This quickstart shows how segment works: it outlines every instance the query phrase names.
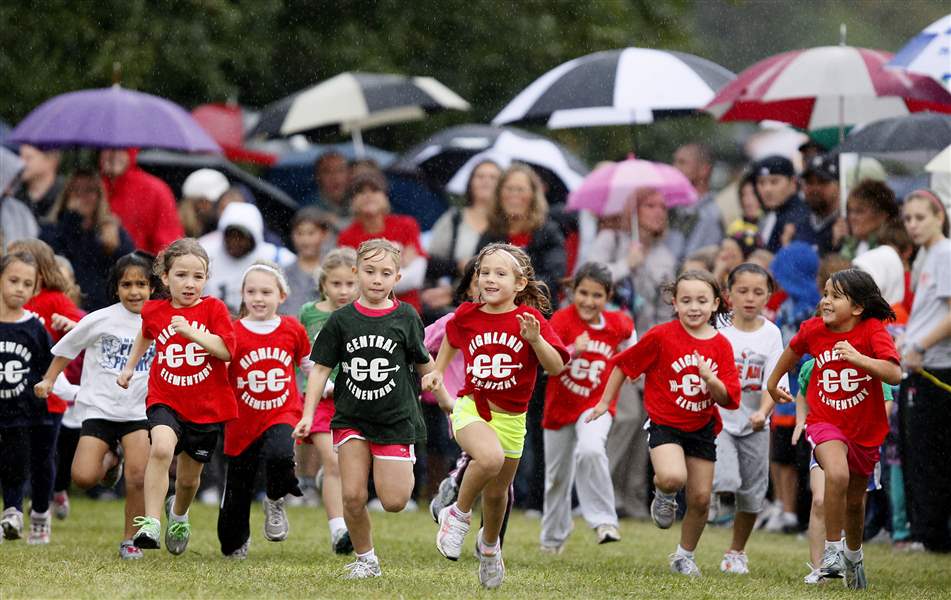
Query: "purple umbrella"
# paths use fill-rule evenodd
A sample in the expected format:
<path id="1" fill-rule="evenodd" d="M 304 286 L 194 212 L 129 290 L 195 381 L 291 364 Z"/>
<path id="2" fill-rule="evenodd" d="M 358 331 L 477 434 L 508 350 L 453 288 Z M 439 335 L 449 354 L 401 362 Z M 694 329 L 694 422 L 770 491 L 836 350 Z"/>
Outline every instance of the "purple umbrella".
<path id="1" fill-rule="evenodd" d="M 630 196 L 640 188 L 655 188 L 662 193 L 669 207 L 691 205 L 697 202 L 698 198 L 696 191 L 685 176 L 677 169 L 669 165 L 630 157 L 626 160 L 601 166 L 590 173 L 568 197 L 567 208 L 577 210 L 587 209 L 599 215 L 615 215 L 623 213 Z"/>
<path id="2" fill-rule="evenodd" d="M 160 148 L 193 152 L 221 153 L 221 148 L 183 108 L 168 100 L 152 95 L 125 89 L 117 85 L 111 87 L 66 93 L 50 99 L 32 111 L 11 133 L 9 141 L 13 143 L 23 143 L 44 147 L 60 147 L 77 146 L 101 148 L 126 148 L 131 147 Z"/>

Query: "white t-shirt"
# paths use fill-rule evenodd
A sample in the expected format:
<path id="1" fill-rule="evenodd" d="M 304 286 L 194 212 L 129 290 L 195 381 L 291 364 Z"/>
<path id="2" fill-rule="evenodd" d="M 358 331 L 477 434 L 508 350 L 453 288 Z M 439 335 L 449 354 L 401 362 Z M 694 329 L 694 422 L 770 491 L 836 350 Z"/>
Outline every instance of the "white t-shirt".
<path id="1" fill-rule="evenodd" d="M 750 415 L 760 408 L 767 381 L 784 349 L 780 330 L 776 325 L 766 319 L 762 319 L 762 325 L 759 330 L 752 332 L 741 331 L 733 325 L 717 330 L 730 341 L 734 351 L 735 362 L 741 385 L 741 398 L 740 407 L 735 410 L 729 410 L 719 407 L 723 425 L 723 430 L 735 436 L 745 436 L 753 433 L 749 420 Z M 788 377 L 784 375 L 780 385 L 788 388 Z"/>
<path id="2" fill-rule="evenodd" d="M 146 419 L 145 403 L 148 387 L 149 370 L 154 356 L 154 345 L 150 346 L 136 367 L 128 389 L 121 388 L 115 380 L 126 365 L 136 336 L 141 329 L 142 321 L 141 316 L 127 310 L 120 302 L 87 315 L 52 348 L 53 355 L 72 359 L 85 349 L 80 388 L 75 401 L 83 419 L 103 419 L 119 422 L 126 422 Z"/>
<path id="3" fill-rule="evenodd" d="M 943 239 L 929 248 L 916 283 L 914 301 L 906 328 L 906 344 L 918 342 L 935 328 L 947 315 L 949 311 L 948 301 L 951 296 L 951 240 Z M 923 362 L 924 366 L 939 369 L 951 368 L 951 337 L 945 337 L 937 343 L 926 349 Z"/>

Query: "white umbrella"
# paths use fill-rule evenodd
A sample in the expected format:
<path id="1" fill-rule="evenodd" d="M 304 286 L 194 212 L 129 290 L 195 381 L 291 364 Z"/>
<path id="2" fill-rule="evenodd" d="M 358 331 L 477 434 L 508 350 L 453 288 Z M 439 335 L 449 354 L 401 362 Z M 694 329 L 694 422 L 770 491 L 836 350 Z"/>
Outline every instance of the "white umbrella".
<path id="1" fill-rule="evenodd" d="M 949 145 L 929 162 L 926 166 L 925 170 L 932 173 L 944 173 L 951 174 L 951 145 Z"/>
<path id="2" fill-rule="evenodd" d="M 951 13 L 937 20 L 914 37 L 898 51 L 888 66 L 900 68 L 913 73 L 928 75 L 941 83 L 951 92 Z"/>

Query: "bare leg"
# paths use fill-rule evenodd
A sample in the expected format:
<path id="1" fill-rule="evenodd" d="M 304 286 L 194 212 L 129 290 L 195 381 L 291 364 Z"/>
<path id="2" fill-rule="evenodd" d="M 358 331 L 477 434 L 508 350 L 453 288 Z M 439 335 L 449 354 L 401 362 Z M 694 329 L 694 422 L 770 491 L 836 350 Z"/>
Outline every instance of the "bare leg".
<path id="1" fill-rule="evenodd" d="M 374 458 L 373 463 L 374 483 L 377 496 L 386 512 L 399 512 L 403 510 L 411 496 L 415 482 L 413 471 L 413 462 L 406 460 L 390 460 Z"/>
<path id="2" fill-rule="evenodd" d="M 177 463 L 174 505 L 172 509 L 175 515 L 185 516 L 196 494 L 200 484 L 202 470 L 204 465 L 196 461 L 186 454 L 182 452 L 178 457 Z"/>
<path id="3" fill-rule="evenodd" d="M 824 501 L 825 509 L 826 541 L 840 542 L 842 531 L 845 525 L 846 511 L 846 499 L 849 487 L 850 477 L 847 461 L 847 447 L 840 441 L 829 441 L 819 444 L 815 449 L 815 455 L 825 474 L 825 488 Z"/>
<path id="4" fill-rule="evenodd" d="M 340 472 L 337 455 L 334 451 L 332 445 L 332 435 L 328 433 L 319 433 L 311 436 L 323 469 L 322 498 L 328 520 L 343 516 L 343 507 Z"/>
<path id="5" fill-rule="evenodd" d="M 684 487 L 687 481 L 688 471 L 686 462 L 682 447 L 676 444 L 664 444 L 650 450 L 651 463 L 654 469 L 654 486 L 665 494 L 674 494 Z"/>
<path id="6" fill-rule="evenodd" d="M 501 446 L 495 433 L 485 422 L 473 422 L 455 433 L 456 440 L 460 446 L 470 457 L 470 461 L 465 473 L 456 503 L 459 510 L 463 512 L 469 512 L 478 496 L 490 481 L 498 475 L 504 466 L 505 459 Z"/>
<path id="7" fill-rule="evenodd" d="M 75 452 L 71 469 L 71 476 L 74 483 L 82 489 L 88 489 L 96 486 L 106 473 L 103 467 L 103 459 L 110 449 L 106 442 L 96 437 L 87 435 L 80 437 Z"/>
<path id="8" fill-rule="evenodd" d="M 370 518 L 366 506 L 368 498 L 367 486 L 372 459 L 368 444 L 365 440 L 351 439 L 339 446 L 338 455 L 341 477 L 343 515 L 355 551 L 359 554 L 363 554 L 373 549 Z"/>
<path id="9" fill-rule="evenodd" d="M 145 514 L 150 517 L 161 518 L 164 500 L 168 490 L 169 482 L 169 472 L 178 438 L 170 427 L 163 425 L 157 425 L 150 430 L 151 442 L 148 462 L 146 467 L 144 488 L 145 500 Z"/>
<path id="10" fill-rule="evenodd" d="M 757 517 L 757 513 L 740 512 L 736 512 L 734 522 L 730 550 L 736 552 L 744 552 L 747 543 L 750 537 Z"/>
<path id="11" fill-rule="evenodd" d="M 810 470 L 810 484 L 812 492 L 812 501 L 808 533 L 811 561 L 815 568 L 819 567 L 824 549 L 824 543 L 826 538 L 824 500 L 825 482 L 825 474 L 821 468 L 815 467 Z"/>
<path id="12" fill-rule="evenodd" d="M 503 467 L 496 477 L 489 481 L 483 491 L 483 526 L 482 541 L 486 546 L 493 547 L 497 544 L 508 505 L 509 490 L 516 473 L 519 463 L 519 459 L 505 458 Z"/>
<path id="13" fill-rule="evenodd" d="M 691 552 L 695 550 L 705 526 L 707 519 L 711 494 L 715 462 L 695 457 L 686 457 L 686 469 L 688 474 L 686 484 L 687 509 L 681 527 L 681 538 L 680 545 L 683 549 Z"/>
<path id="14" fill-rule="evenodd" d="M 144 483 L 147 464 L 149 460 L 149 438 L 146 430 L 138 430 L 123 437 L 121 441 L 124 457 L 124 473 L 126 497 L 125 504 L 125 530 L 124 539 L 131 539 L 137 530 L 132 523 L 135 516 L 142 515 L 145 509 L 144 496 Z"/>
<path id="15" fill-rule="evenodd" d="M 846 548 L 850 550 L 857 550 L 862 547 L 865 516 L 865 502 L 867 494 L 868 477 L 854 473 L 850 473 L 845 506 L 845 518 Z"/>

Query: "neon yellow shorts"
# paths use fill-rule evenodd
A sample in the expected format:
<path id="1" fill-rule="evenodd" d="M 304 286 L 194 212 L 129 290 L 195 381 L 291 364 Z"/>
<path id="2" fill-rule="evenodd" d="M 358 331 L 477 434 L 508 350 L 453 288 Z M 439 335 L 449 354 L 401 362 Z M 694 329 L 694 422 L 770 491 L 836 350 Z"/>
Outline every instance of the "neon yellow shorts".
<path id="1" fill-rule="evenodd" d="M 505 457 L 516 459 L 521 458 L 526 432 L 526 414 L 514 415 L 492 411 L 492 417 L 491 421 L 486 421 L 479 415 L 475 402 L 470 395 L 458 398 L 451 416 L 453 431 L 457 432 L 469 425 L 476 422 L 484 422 L 496 433 Z"/>

